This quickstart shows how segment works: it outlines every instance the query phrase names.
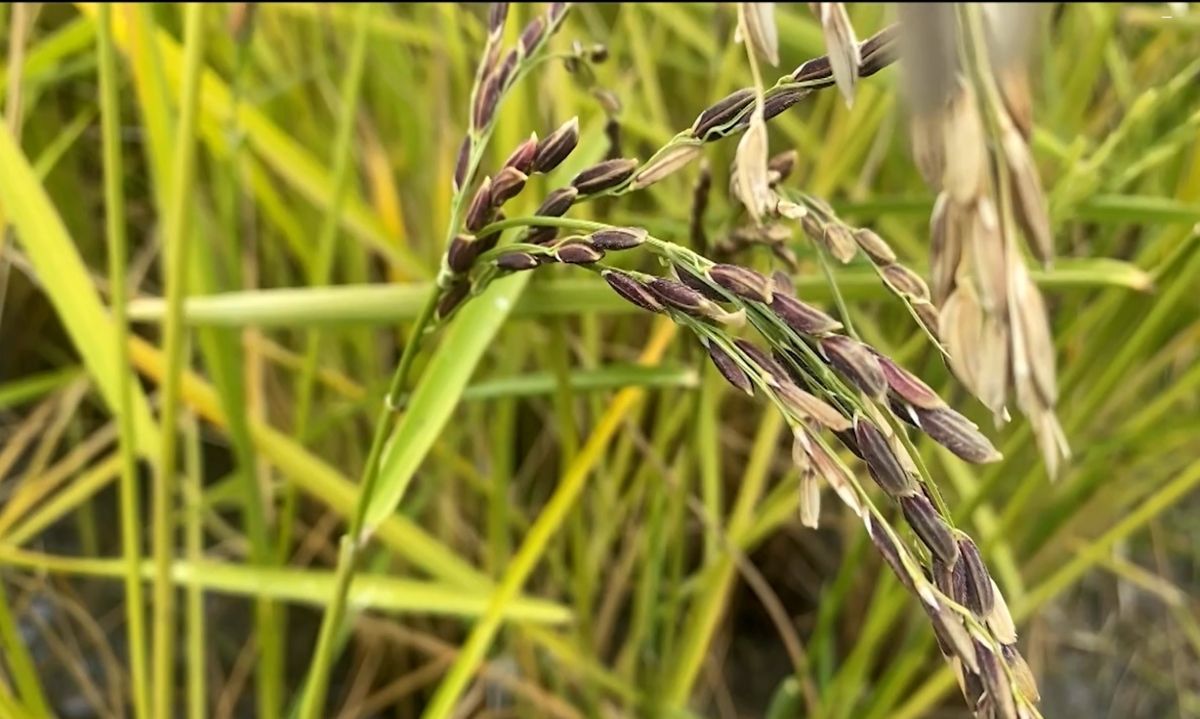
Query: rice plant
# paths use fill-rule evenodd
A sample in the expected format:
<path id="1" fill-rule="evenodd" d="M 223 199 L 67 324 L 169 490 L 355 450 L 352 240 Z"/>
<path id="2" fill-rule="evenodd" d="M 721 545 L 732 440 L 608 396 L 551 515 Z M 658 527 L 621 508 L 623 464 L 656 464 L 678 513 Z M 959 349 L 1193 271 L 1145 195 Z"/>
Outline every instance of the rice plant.
<path id="1" fill-rule="evenodd" d="M 1196 23 L 1187 5 L 524 4 L 15 5 L 9 8 L 0 162 L 0 717 L 255 717 L 511 716 L 1022 717 L 1200 715 L 1200 647 L 1190 513 L 1200 477 L 1196 356 L 1200 168 Z"/>

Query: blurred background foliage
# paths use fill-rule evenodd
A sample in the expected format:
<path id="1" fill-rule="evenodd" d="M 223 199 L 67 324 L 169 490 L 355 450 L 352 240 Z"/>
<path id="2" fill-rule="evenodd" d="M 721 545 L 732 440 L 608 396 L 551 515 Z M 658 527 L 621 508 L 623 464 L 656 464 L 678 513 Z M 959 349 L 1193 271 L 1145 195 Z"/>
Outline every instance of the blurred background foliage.
<path id="1" fill-rule="evenodd" d="M 119 504 L 117 418 L 128 414 L 149 443 L 165 378 L 179 376 L 181 471 L 173 503 L 181 530 L 169 565 L 178 605 L 176 716 L 286 716 L 300 692 L 379 401 L 444 247 L 453 169 L 485 27 L 485 5 L 400 3 L 363 12 L 353 5 L 284 3 L 206 6 L 195 123 L 182 103 L 189 67 L 181 5 L 113 6 L 122 183 L 105 185 L 97 6 L 44 4 L 5 8 L 4 137 L 0 139 L 3 299 L 0 334 L 0 624 L 2 716 L 132 717 L 138 677 L 131 667 L 125 587 L 152 572 L 122 560 L 121 523 L 148 529 L 152 461 L 139 466 L 141 514 L 130 517 Z M 494 288 L 430 341 L 417 367 L 432 395 L 405 455 L 416 474 L 399 513 L 381 524 L 350 598 L 357 621 L 339 640 L 326 715 L 417 717 L 562 474 L 583 471 L 588 482 L 545 549 L 462 707 L 462 716 L 775 716 L 902 718 L 966 715 L 920 611 L 868 548 L 860 523 L 829 500 L 819 532 L 801 528 L 788 439 L 772 409 L 728 391 L 691 337 L 673 337 L 582 272 L 556 267 Z M 924 441 L 920 449 L 962 527 L 978 540 L 1021 626 L 1021 646 L 1040 682 L 1045 716 L 1200 716 L 1197 493 L 1200 476 L 1200 250 L 1200 16 L 1183 5 L 1051 5 L 1032 65 L 1034 152 L 1049 197 L 1059 261 L 1034 274 L 1046 295 L 1059 351 L 1062 421 L 1076 455 L 1056 482 L 1048 481 L 1022 418 L 994 430 L 985 410 L 959 387 L 907 313 L 861 260 L 836 273 L 861 336 L 918 373 L 991 434 L 1006 460 L 976 471 Z M 581 147 L 564 166 L 514 201 L 525 215 L 544 193 L 609 151 L 605 111 L 593 87 L 615 95 L 622 154 L 646 158 L 713 101 L 750 81 L 730 4 L 577 5 L 551 46 L 605 44 L 592 88 L 557 61 L 540 66 L 503 104 L 487 167 L 495 167 L 523 138 L 579 116 Z M 771 148 L 800 153 L 789 185 L 828 199 L 848 221 L 878 230 L 910 266 L 926 272 L 932 198 L 913 166 L 895 67 L 863 82 L 852 110 L 833 92 L 817 93 L 771 124 Z M 686 244 L 694 166 L 640 194 L 578 207 L 571 216 L 639 226 Z M 123 195 L 134 395 L 119 405 L 106 240 L 106 188 Z M 184 371 L 176 376 L 159 348 L 174 318 L 164 302 L 163 244 L 177 224 L 187 288 Z M 781 73 L 824 51 L 820 30 L 804 3 L 779 5 Z M 726 193 L 732 141 L 705 148 L 715 181 L 707 234 L 719 240 L 735 210 Z M 796 233 L 799 296 L 830 308 L 833 297 L 805 239 Z M 889 21 L 886 5 L 852 5 L 851 16 L 862 37 Z M 196 147 L 192 192 L 172 194 L 184 142 Z M 544 6 L 516 3 L 509 14 L 508 41 Z M 356 41 L 364 48 L 361 82 L 346 79 Z M 315 347 L 315 379 L 305 379 L 306 348 Z"/>

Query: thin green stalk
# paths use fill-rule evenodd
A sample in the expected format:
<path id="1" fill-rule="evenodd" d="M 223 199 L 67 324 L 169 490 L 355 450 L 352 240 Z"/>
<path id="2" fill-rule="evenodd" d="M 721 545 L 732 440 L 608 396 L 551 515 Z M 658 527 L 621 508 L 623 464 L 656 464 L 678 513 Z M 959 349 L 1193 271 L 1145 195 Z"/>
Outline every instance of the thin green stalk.
<path id="1" fill-rule="evenodd" d="M 340 106 L 332 151 L 333 172 L 332 176 L 333 198 L 326 210 L 317 243 L 315 264 L 310 281 L 310 286 L 328 285 L 332 272 L 335 248 L 341 211 L 350 187 L 350 166 L 354 153 L 352 143 L 364 73 L 368 33 L 373 3 L 361 3 L 356 14 L 355 31 L 351 47 L 349 62 L 340 89 Z M 295 433 L 303 442 L 310 414 L 320 342 L 319 332 L 314 329 L 308 333 L 304 357 L 297 388 L 297 403 L 295 419 Z"/>
<path id="2" fill-rule="evenodd" d="M 339 634 L 359 549 L 356 534 L 347 534 L 341 539 L 333 592 L 330 604 L 326 605 L 306 683 L 298 713 L 299 719 L 316 719 L 323 714 L 330 672 L 337 649 Z"/>
<path id="3" fill-rule="evenodd" d="M 200 79 L 203 66 L 203 24 L 205 4 L 191 4 L 185 9 L 185 54 L 172 179 L 166 224 L 164 253 L 167 308 L 164 330 L 164 350 L 166 369 L 163 386 L 161 451 L 153 502 L 152 522 L 154 563 L 153 701 L 153 716 L 164 717 L 173 715 L 175 647 L 174 591 L 170 574 L 175 535 L 172 501 L 176 483 L 176 422 L 181 400 L 185 326 L 183 320 L 186 238 L 189 231 L 196 156 L 197 115 Z"/>
<path id="4" fill-rule="evenodd" d="M 206 643 L 203 587 L 195 583 L 186 589 L 187 661 L 186 669 L 187 715 L 189 719 L 203 719 L 207 716 L 206 705 Z M 194 416 L 189 415 L 185 423 L 188 442 L 185 448 L 185 554 L 188 561 L 200 563 L 203 558 L 203 493 L 202 476 L 203 468 L 201 442 L 198 424 Z"/>
<path id="5" fill-rule="evenodd" d="M 115 53 L 111 32 L 111 6 L 106 3 L 99 7 L 98 49 L 101 111 L 104 160 L 105 205 L 110 300 L 115 332 L 113 351 L 117 354 L 118 379 L 117 416 L 121 465 L 120 486 L 120 517 L 122 552 L 126 562 L 125 587 L 125 614 L 132 701 L 135 718 L 148 718 L 149 686 L 147 673 L 144 587 L 139 574 L 141 559 L 141 520 L 137 479 L 136 437 L 132 408 L 132 374 L 130 370 L 125 269 L 127 250 L 125 219 L 124 177 L 120 133 L 120 107 Z"/>

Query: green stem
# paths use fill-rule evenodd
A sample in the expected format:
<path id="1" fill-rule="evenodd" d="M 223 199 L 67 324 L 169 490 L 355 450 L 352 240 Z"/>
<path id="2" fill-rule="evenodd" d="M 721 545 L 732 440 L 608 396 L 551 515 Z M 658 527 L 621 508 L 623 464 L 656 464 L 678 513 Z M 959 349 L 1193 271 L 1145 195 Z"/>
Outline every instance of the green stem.
<path id="1" fill-rule="evenodd" d="M 348 193 L 351 161 L 353 155 L 352 140 L 364 72 L 368 32 L 373 3 L 361 3 L 358 8 L 350 58 L 340 90 L 341 103 L 333 147 L 332 200 L 328 206 L 318 238 L 316 255 L 310 286 L 328 285 L 332 273 L 335 247 L 342 207 Z M 297 389 L 297 405 L 295 421 L 295 433 L 302 442 L 306 434 L 311 407 L 320 342 L 319 331 L 313 330 L 308 333 L 305 352 Z"/>
<path id="2" fill-rule="evenodd" d="M 176 476 L 176 422 L 181 400 L 184 343 L 183 300 L 186 293 L 185 280 L 186 239 L 189 227 L 196 155 L 197 113 L 201 72 L 203 68 L 203 24 L 205 5 L 187 5 L 185 12 L 185 50 L 174 162 L 164 245 L 167 305 L 164 348 L 166 370 L 163 387 L 161 451 L 153 502 L 152 523 L 154 558 L 154 626 L 153 645 L 154 681 L 152 704 L 154 717 L 173 716 L 175 646 L 174 590 L 169 573 L 174 546 L 174 520 L 172 508 Z"/>
<path id="3" fill-rule="evenodd" d="M 105 209 L 111 310 L 113 314 L 118 385 L 117 412 L 121 469 L 119 493 L 122 554 L 126 563 L 125 584 L 125 613 L 133 714 L 139 719 L 149 717 L 149 691 L 146 656 L 145 598 L 139 570 L 141 562 L 141 522 L 137 476 L 136 437 L 132 406 L 132 373 L 130 369 L 125 265 L 127 253 L 123 183 L 124 178 L 120 134 L 120 108 L 115 51 L 112 37 L 110 4 L 104 3 L 99 6 L 98 51 L 105 194 Z"/>

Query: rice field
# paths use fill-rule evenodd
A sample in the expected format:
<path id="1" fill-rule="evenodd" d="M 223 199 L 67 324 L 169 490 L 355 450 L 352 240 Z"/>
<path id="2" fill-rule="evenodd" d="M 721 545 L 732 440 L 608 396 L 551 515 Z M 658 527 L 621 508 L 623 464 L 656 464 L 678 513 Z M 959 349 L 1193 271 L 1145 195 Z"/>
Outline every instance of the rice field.
<path id="1" fill-rule="evenodd" d="M 1200 716 L 1200 299 L 1200 12 L 1187 4 L 532 3 L 258 4 L 11 4 L 1 11 L 0 164 L 0 717 L 425 717 L 615 717 L 868 719 Z"/>

